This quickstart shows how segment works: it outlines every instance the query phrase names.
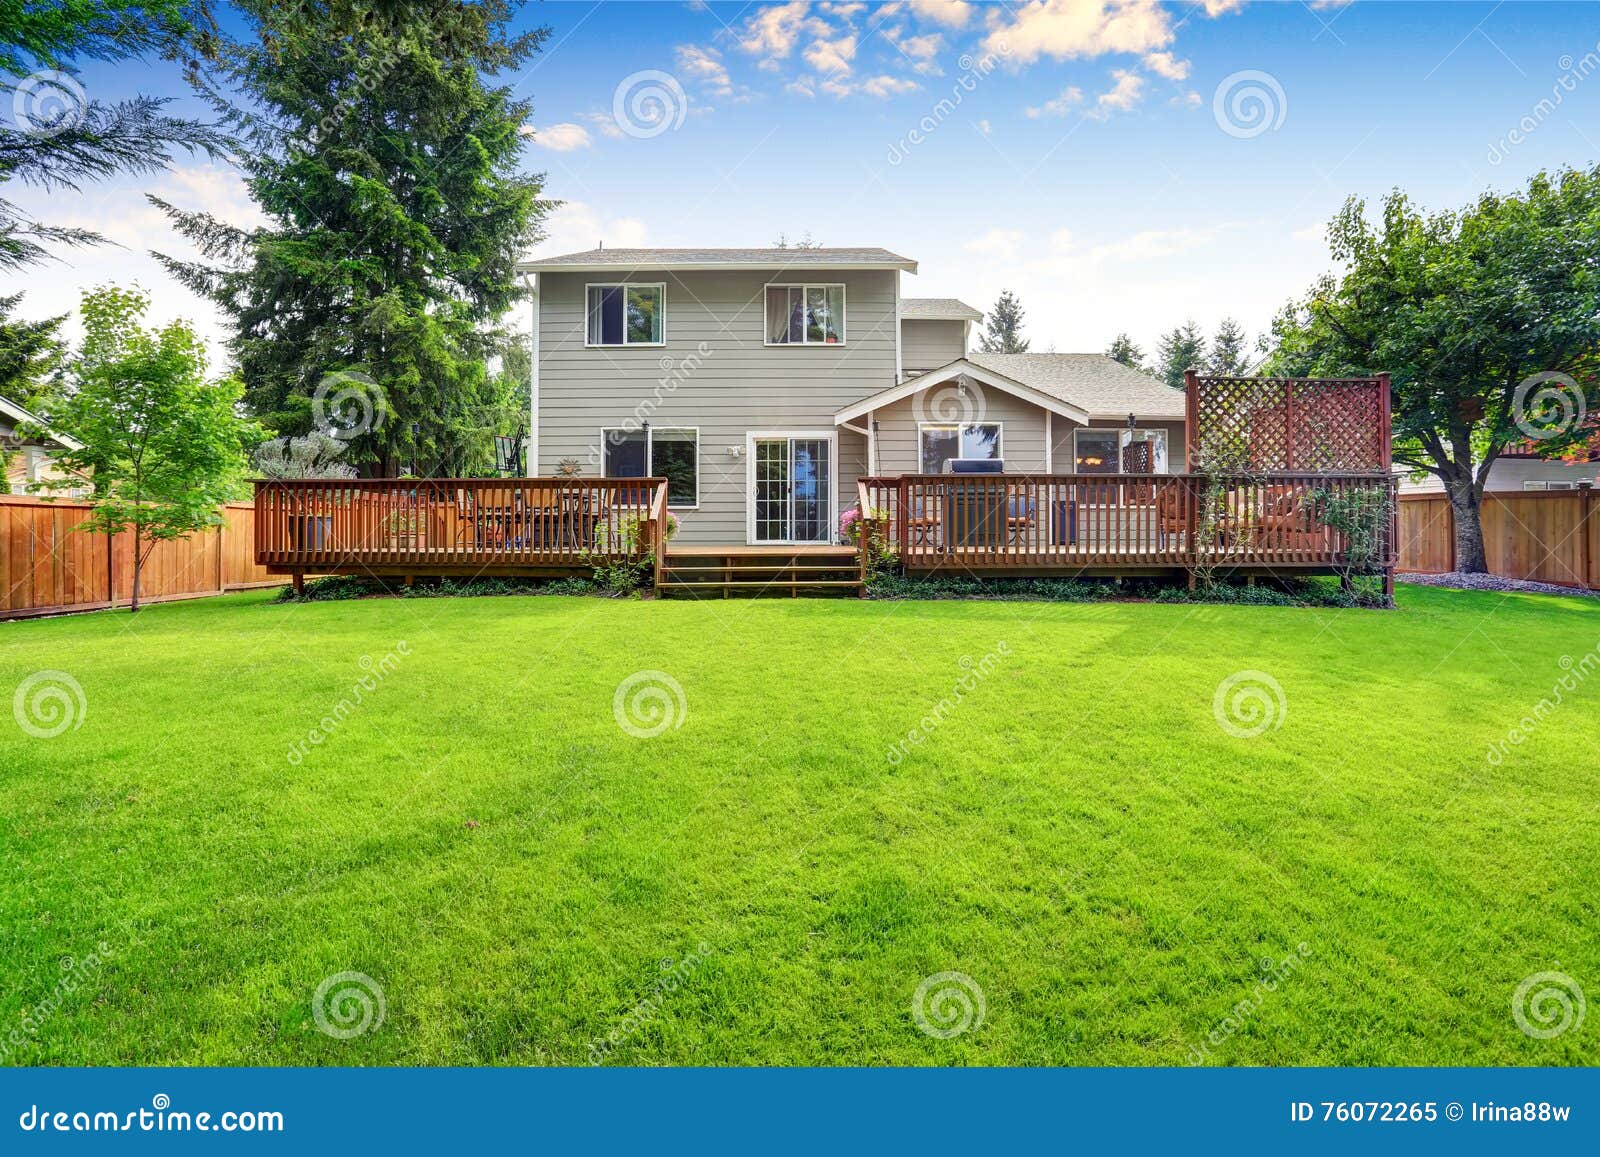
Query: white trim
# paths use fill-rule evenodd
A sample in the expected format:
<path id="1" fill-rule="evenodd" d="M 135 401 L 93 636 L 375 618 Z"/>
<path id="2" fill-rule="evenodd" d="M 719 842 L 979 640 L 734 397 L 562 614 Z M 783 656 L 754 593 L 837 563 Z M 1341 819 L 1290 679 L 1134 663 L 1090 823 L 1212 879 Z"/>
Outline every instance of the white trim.
<path id="1" fill-rule="evenodd" d="M 832 544 L 837 527 L 837 492 L 840 474 L 838 456 L 837 429 L 827 430 L 747 430 L 746 435 L 746 483 L 745 492 L 747 545 L 805 545 Z M 759 440 L 772 440 L 785 439 L 791 443 L 796 440 L 826 440 L 829 444 L 829 477 L 827 486 L 829 507 L 827 525 L 828 531 L 825 540 L 757 540 L 755 533 L 756 514 L 755 443 Z M 789 531 L 793 531 L 793 513 L 791 500 Z"/>
<path id="2" fill-rule="evenodd" d="M 883 407 L 962 374 L 1060 415 L 1080 424 L 1089 422 L 1089 414 L 1078 407 L 962 358 L 941 367 L 918 375 L 904 382 L 864 398 L 836 412 L 834 418 L 836 424 L 852 420 L 872 410 Z"/>
<path id="3" fill-rule="evenodd" d="M 903 261 L 865 261 L 787 262 L 780 258 L 747 260 L 678 262 L 674 261 L 585 262 L 544 263 L 536 261 L 518 262 L 515 268 L 519 272 L 542 273 L 563 273 L 652 272 L 743 270 L 768 270 L 783 272 L 813 268 L 825 271 L 901 271 L 917 274 L 917 262 L 908 259 Z"/>
<path id="4" fill-rule="evenodd" d="M 968 427 L 994 426 L 998 432 L 997 447 L 999 460 L 1004 460 L 1004 422 L 999 420 L 980 420 L 969 422 L 954 422 L 922 421 L 917 423 L 917 435 L 916 452 L 918 473 L 924 473 L 922 458 L 923 447 L 922 442 L 923 433 L 926 428 L 954 429 L 958 430 L 958 450 L 959 448 L 959 433 Z"/>
<path id="5" fill-rule="evenodd" d="M 529 477 L 539 477 L 539 453 L 540 351 L 541 330 L 540 323 L 541 301 L 538 274 L 528 274 L 528 283 L 532 308 L 531 324 L 530 393 L 529 435 L 525 452 L 525 469 Z M 584 328 L 587 334 L 587 317 Z"/>
<path id="6" fill-rule="evenodd" d="M 643 432 L 646 437 L 646 476 L 656 476 L 653 458 L 654 436 L 657 426 L 647 423 L 639 427 L 621 426 L 603 426 L 599 428 L 601 453 L 600 465 L 601 473 L 605 476 L 605 456 L 608 432 L 621 431 L 628 433 Z M 658 428 L 669 431 L 692 431 L 694 435 L 695 459 L 695 500 L 692 505 L 672 503 L 669 488 L 668 510 L 693 511 L 700 509 L 699 498 L 700 494 L 699 477 L 701 472 L 700 427 L 662 423 Z"/>
<path id="7" fill-rule="evenodd" d="M 619 281 L 615 282 L 586 282 L 584 290 L 584 317 L 583 321 L 584 343 L 585 349 L 614 349 L 661 348 L 667 344 L 667 323 L 666 282 L 641 282 Z M 592 288 L 603 288 L 642 289 L 659 288 L 661 295 L 660 317 L 662 337 L 660 341 L 646 342 L 627 342 L 626 295 L 624 299 L 623 343 L 592 343 L 588 340 L 589 322 L 589 293 Z"/>
<path id="8" fill-rule="evenodd" d="M 67 449 L 75 451 L 83 449 L 83 444 L 70 436 L 55 431 L 40 418 L 24 408 L 0 395 L 0 411 L 17 422 L 30 424 L 41 429 L 45 437 L 56 442 Z"/>
<path id="9" fill-rule="evenodd" d="M 761 302 L 761 319 L 763 346 L 770 348 L 839 348 L 847 345 L 848 335 L 847 319 L 848 309 L 846 282 L 769 282 L 764 284 Z M 832 288 L 840 288 L 841 308 L 839 321 L 840 339 L 836 342 L 813 342 L 803 340 L 799 342 L 775 342 L 768 340 L 767 325 L 767 295 L 771 288 L 802 289 L 802 310 L 808 309 L 806 302 L 809 289 L 819 288 L 825 291 Z"/>

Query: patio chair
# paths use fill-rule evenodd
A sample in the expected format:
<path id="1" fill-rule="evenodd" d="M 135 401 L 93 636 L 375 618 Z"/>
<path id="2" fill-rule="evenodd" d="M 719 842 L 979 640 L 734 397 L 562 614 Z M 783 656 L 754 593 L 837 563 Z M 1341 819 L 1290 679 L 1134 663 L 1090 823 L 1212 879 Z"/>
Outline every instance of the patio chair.
<path id="1" fill-rule="evenodd" d="M 914 546 L 937 547 L 937 531 L 941 523 L 942 505 L 936 492 L 927 492 L 908 498 L 905 522 L 909 544 Z"/>
<path id="2" fill-rule="evenodd" d="M 1006 519 L 1009 545 L 1018 545 L 1037 524 L 1038 503 L 1035 497 L 1018 487 L 1012 486 L 1008 490 Z"/>

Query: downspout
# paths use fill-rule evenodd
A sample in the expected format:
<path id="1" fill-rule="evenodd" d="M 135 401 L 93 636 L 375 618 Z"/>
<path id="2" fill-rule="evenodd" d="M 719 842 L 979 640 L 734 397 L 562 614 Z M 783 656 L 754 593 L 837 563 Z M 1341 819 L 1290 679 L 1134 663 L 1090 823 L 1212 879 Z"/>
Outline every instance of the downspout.
<path id="1" fill-rule="evenodd" d="M 528 477 L 538 477 L 540 383 L 539 379 L 540 347 L 540 305 L 538 274 L 523 274 L 531 300 L 531 332 L 529 433 L 526 446 L 525 471 Z"/>

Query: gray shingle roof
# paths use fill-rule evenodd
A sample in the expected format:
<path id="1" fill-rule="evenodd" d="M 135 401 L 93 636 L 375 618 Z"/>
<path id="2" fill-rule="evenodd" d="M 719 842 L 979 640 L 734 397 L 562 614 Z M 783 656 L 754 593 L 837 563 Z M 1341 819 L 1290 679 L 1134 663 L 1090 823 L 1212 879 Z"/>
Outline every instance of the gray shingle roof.
<path id="1" fill-rule="evenodd" d="M 1038 353 L 1004 354 L 973 352 L 966 355 L 969 361 L 1088 411 L 1094 418 L 1119 418 L 1132 411 L 1142 419 L 1182 420 L 1185 416 L 1185 395 L 1146 374 L 1128 367 L 1100 353 Z"/>
<path id="2" fill-rule="evenodd" d="M 898 268 L 916 272 L 916 262 L 881 248 L 813 248 L 809 249 L 765 247 L 759 248 L 641 248 L 599 249 L 527 260 L 518 263 L 518 269 L 530 271 L 593 268 L 648 269 L 738 267 L 775 268 L 826 266 L 838 268 Z"/>
<path id="3" fill-rule="evenodd" d="M 983 315 L 981 311 L 954 298 L 901 298 L 901 318 L 916 320 L 980 320 Z"/>

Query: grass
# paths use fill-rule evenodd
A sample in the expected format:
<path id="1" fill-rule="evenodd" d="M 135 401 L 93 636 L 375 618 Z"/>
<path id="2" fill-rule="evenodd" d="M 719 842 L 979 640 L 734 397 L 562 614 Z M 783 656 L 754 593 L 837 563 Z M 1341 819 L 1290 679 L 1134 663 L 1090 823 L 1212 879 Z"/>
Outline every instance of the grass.
<path id="1" fill-rule="evenodd" d="M 1529 974 L 1558 970 L 1600 997 L 1599 671 L 1495 762 L 1485 755 L 1600 639 L 1600 606 L 1587 600 L 1402 588 L 1399 612 L 1140 604 L 603 601 L 554 597 L 274 604 L 266 593 L 0 626 L 0 693 L 43 668 L 71 674 L 87 706 L 58 738 L 0 727 L 0 1054 L 10 1064 L 800 1064 L 1600 1064 L 1600 1018 L 1547 1040 L 1518 1030 L 1512 994 Z M 1212 704 L 1219 683 L 1242 669 L 1268 673 L 1283 690 L 1281 725 L 1248 739 L 1219 727 Z M 343 971 L 371 976 L 385 997 L 382 1024 L 348 1040 L 318 1031 L 313 994 Z M 924 978 L 957 971 L 983 994 L 983 1021 L 946 1040 L 919 1030 L 911 1005 Z M 626 734 L 613 715 L 618 684 L 637 671 L 666 672 L 674 725 L 651 739 Z M 933 997 L 928 1019 L 960 1010 Z"/>

